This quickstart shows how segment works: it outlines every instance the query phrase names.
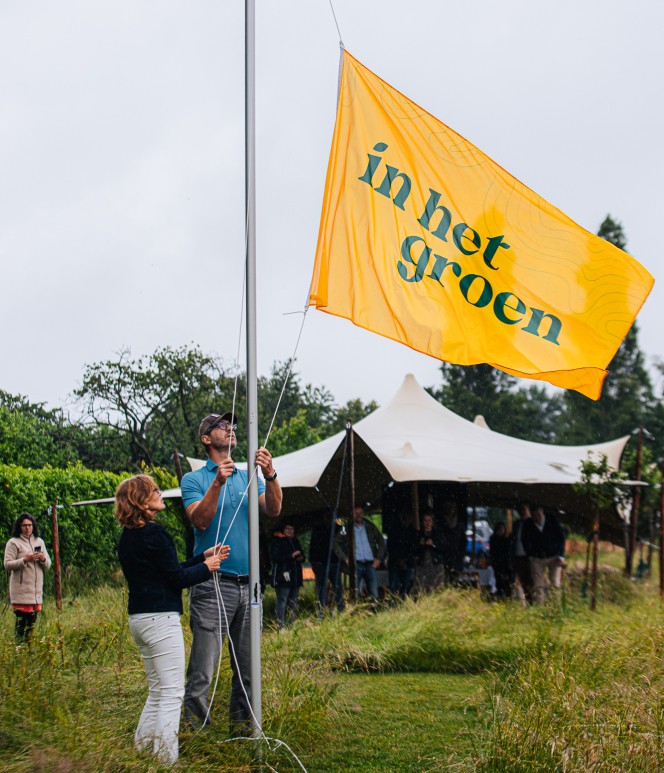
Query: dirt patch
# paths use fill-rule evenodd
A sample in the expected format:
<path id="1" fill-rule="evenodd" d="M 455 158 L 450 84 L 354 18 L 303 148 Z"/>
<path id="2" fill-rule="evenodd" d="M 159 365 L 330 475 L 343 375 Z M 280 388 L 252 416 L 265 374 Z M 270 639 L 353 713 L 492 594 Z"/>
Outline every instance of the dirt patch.
<path id="1" fill-rule="evenodd" d="M 580 540 L 568 539 L 566 542 L 566 556 L 585 555 L 588 544 L 586 541 Z M 599 550 L 603 552 L 624 554 L 624 548 L 607 541 L 599 541 Z"/>

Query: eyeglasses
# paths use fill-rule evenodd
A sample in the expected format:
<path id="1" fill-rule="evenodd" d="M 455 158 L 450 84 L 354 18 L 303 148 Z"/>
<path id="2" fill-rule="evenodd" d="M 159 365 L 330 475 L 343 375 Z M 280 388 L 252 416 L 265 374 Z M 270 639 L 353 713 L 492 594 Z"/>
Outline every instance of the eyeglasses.
<path id="1" fill-rule="evenodd" d="M 20 523 L 20 527 L 24 529 L 25 528 L 33 528 L 33 524 L 30 522 Z"/>
<path id="2" fill-rule="evenodd" d="M 210 427 L 207 434 L 209 434 L 213 429 L 217 427 L 225 431 L 229 429 L 236 431 L 237 429 L 237 423 L 232 423 L 226 420 L 220 420 L 214 424 Z"/>

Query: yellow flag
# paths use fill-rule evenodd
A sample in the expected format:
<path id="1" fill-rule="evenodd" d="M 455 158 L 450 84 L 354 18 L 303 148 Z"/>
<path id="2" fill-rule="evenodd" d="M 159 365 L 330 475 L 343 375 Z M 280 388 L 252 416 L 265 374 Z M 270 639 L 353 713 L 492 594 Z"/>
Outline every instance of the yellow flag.
<path id="1" fill-rule="evenodd" d="M 509 174 L 469 142 L 373 74 L 345 51 L 339 100 L 327 179 L 309 304 L 441 360 L 466 365 L 486 363 L 519 377 L 539 379 L 598 399 L 607 368 L 655 282 L 647 270 L 626 253 L 584 229 Z"/>

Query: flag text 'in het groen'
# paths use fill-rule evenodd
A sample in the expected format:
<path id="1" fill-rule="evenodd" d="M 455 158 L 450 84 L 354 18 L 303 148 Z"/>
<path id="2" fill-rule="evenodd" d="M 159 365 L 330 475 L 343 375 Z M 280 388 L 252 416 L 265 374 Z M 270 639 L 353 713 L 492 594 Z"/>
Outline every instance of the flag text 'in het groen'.
<path id="1" fill-rule="evenodd" d="M 647 270 L 628 254 L 584 229 L 505 171 L 473 145 L 376 76 L 344 50 L 342 78 L 309 304 L 441 360 L 464 365 L 486 363 L 516 376 L 539 379 L 598 399 L 608 366 L 651 289 L 654 280 Z"/>

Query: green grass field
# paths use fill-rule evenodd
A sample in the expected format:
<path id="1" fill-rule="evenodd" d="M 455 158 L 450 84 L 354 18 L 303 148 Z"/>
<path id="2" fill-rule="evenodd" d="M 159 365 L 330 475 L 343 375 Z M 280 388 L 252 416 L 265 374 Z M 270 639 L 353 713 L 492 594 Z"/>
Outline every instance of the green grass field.
<path id="1" fill-rule="evenodd" d="M 625 579 L 608 561 L 601 576 L 599 611 L 593 615 L 581 593 L 582 577 L 572 564 L 562 595 L 547 607 L 523 609 L 516 603 L 482 603 L 476 591 L 450 589 L 398 607 L 373 610 L 359 606 L 320 622 L 306 612 L 294 627 L 280 634 L 267 622 L 263 638 L 263 709 L 265 734 L 290 744 L 308 771 L 648 771 L 664 769 L 664 633 L 662 605 L 653 587 Z M 123 586 L 106 586 L 65 605 L 60 615 L 48 599 L 30 652 L 13 644 L 13 613 L 5 611 L 0 621 L 0 766 L 3 771 L 157 771 L 157 762 L 132 750 L 132 736 L 147 690 L 141 661 L 127 629 Z M 263 744 L 260 758 L 253 742 L 227 742 L 228 659 L 224 657 L 211 729 L 197 734 L 182 727 L 179 769 L 197 771 L 301 770 L 282 746 Z M 272 605 L 268 595 L 266 622 Z"/>

